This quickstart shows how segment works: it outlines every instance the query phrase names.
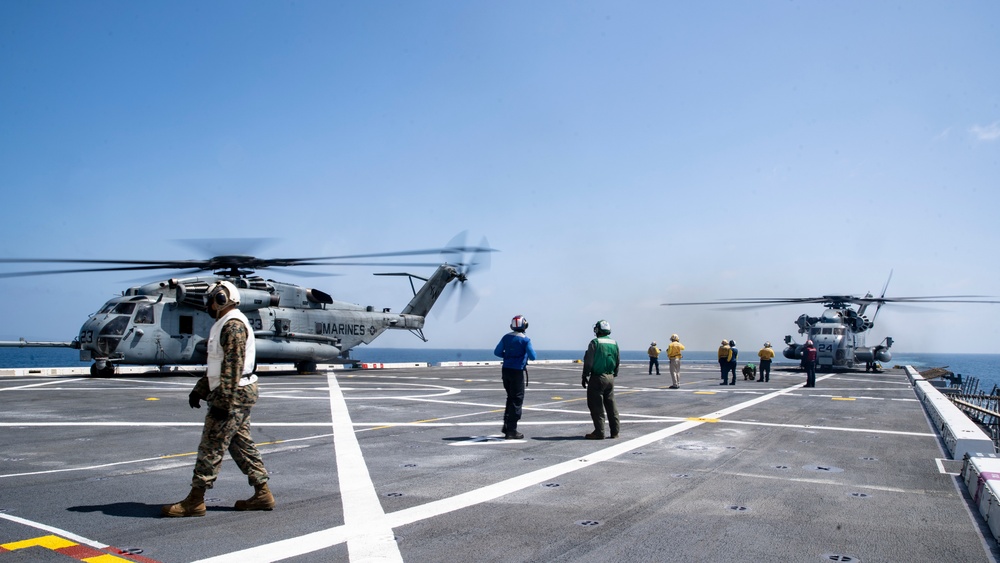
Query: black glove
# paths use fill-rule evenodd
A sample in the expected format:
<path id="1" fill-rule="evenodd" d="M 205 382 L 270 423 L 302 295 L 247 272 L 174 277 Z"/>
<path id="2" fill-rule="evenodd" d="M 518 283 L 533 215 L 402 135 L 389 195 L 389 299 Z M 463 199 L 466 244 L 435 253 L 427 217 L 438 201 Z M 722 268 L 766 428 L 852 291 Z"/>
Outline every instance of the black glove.
<path id="1" fill-rule="evenodd" d="M 200 395 L 196 391 L 192 391 L 189 395 L 189 404 L 191 408 L 200 408 Z"/>
<path id="2" fill-rule="evenodd" d="M 227 421 L 230 415 L 228 410 L 219 407 L 211 406 L 209 413 L 209 417 L 219 422 Z"/>
<path id="3" fill-rule="evenodd" d="M 583 377 L 581 381 L 582 385 L 582 386 L 585 390 L 587 388 L 588 380 L 586 377 Z"/>

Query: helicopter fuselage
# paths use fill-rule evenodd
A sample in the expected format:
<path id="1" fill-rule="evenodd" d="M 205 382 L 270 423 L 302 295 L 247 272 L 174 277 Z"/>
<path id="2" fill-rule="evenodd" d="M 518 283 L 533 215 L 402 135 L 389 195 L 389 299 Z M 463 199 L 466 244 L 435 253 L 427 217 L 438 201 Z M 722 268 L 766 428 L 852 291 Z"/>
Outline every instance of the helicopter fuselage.
<path id="1" fill-rule="evenodd" d="M 801 315 L 796 322 L 800 333 L 813 342 L 817 350 L 817 368 L 826 370 L 841 369 L 850 369 L 863 362 L 869 369 L 874 362 L 889 362 L 892 357 L 890 350 L 891 339 L 887 339 L 888 344 L 871 347 L 864 346 L 864 331 L 868 320 L 851 309 L 827 309 L 820 318 Z M 794 342 L 789 334 L 785 339 L 787 346 L 782 354 L 787 358 L 801 360 L 805 346 Z"/>
<path id="2" fill-rule="evenodd" d="M 255 334 L 258 363 L 295 362 L 300 368 L 320 362 L 347 362 L 349 349 L 372 341 L 387 329 L 406 329 L 421 336 L 425 315 L 448 282 L 459 276 L 453 267 L 443 264 L 400 315 L 381 309 L 334 300 L 323 291 L 251 276 L 240 277 L 217 275 L 167 280 L 130 288 L 106 303 L 82 325 L 77 340 L 82 361 L 94 361 L 94 374 L 113 374 L 113 364 L 168 365 L 203 364 L 206 360 L 207 335 L 215 320 L 206 312 L 205 297 L 209 287 L 216 281 L 225 279 L 237 285 L 241 295 L 240 309 L 247 317 Z"/>

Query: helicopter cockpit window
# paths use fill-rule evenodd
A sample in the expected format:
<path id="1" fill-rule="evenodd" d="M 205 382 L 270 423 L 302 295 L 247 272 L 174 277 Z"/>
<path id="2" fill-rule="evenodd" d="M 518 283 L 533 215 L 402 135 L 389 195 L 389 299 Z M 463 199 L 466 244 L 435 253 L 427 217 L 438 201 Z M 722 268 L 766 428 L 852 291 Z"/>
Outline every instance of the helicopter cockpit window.
<path id="1" fill-rule="evenodd" d="M 123 317 L 117 317 L 110 321 L 101 329 L 100 334 L 102 336 L 120 336 L 124 333 L 130 318 L 122 316 Z"/>
<path id="2" fill-rule="evenodd" d="M 110 313 L 115 306 L 117 304 L 111 303 L 106 303 L 99 312 L 98 314 L 105 314 Z"/>
<path id="3" fill-rule="evenodd" d="M 844 329 L 842 328 L 835 328 L 834 330 L 834 334 L 837 335 L 843 335 L 844 333 Z"/>
<path id="4" fill-rule="evenodd" d="M 152 304 L 148 303 L 140 303 L 136 308 L 134 320 L 135 324 L 152 324 L 154 321 L 154 313 Z"/>
<path id="5" fill-rule="evenodd" d="M 833 329 L 831 328 L 823 328 L 822 330 L 822 334 L 833 334 Z"/>
<path id="6" fill-rule="evenodd" d="M 131 315 L 135 308 L 136 303 L 120 303 L 115 306 L 113 312 L 114 314 Z"/>

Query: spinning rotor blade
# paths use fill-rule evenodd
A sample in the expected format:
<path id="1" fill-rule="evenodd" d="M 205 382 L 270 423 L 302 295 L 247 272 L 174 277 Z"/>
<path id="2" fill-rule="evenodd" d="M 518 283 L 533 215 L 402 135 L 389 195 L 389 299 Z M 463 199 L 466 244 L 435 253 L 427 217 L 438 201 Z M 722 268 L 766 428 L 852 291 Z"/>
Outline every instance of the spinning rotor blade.
<path id="1" fill-rule="evenodd" d="M 463 233 L 459 242 L 443 248 L 381 253 L 299 258 L 279 258 L 263 259 L 243 254 L 225 254 L 202 260 L 113 260 L 89 259 L 0 258 L 0 264 L 71 264 L 94 265 L 94 268 L 73 268 L 0 273 L 0 278 L 110 271 L 129 271 L 166 269 L 202 271 L 215 271 L 228 270 L 234 275 L 242 274 L 244 270 L 254 270 L 278 267 L 309 266 L 436 266 L 438 263 L 412 263 L 398 264 L 379 262 L 343 262 L 357 259 L 428 255 L 443 253 L 450 256 L 471 253 L 488 255 L 496 250 L 484 245 L 477 247 L 465 246 Z M 206 239 L 211 244 L 219 245 L 220 241 L 231 246 L 235 243 L 243 242 L 244 239 Z M 246 239 L 250 244 L 259 245 L 271 239 Z M 195 244 L 204 245 L 205 240 L 192 239 Z M 95 267 L 103 264 L 110 267 Z"/>
<path id="2" fill-rule="evenodd" d="M 490 248 L 487 240 L 484 236 L 479 246 L 467 246 L 465 241 L 468 232 L 464 231 L 455 236 L 441 253 L 447 262 L 457 267 L 459 275 L 455 284 L 450 284 L 444 289 L 442 297 L 446 302 L 450 301 L 456 290 L 458 294 L 458 300 L 456 312 L 456 322 L 466 318 L 479 302 L 479 296 L 472 288 L 467 285 L 469 275 L 474 271 L 488 269 L 490 265 L 490 254 L 496 250 Z"/>

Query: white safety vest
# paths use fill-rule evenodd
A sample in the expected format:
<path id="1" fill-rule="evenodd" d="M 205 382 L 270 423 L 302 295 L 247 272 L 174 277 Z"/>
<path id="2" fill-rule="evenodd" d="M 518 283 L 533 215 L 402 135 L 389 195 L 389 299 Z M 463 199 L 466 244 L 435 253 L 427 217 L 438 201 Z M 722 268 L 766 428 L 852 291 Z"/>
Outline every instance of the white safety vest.
<path id="1" fill-rule="evenodd" d="M 224 354 L 220 341 L 222 327 L 231 319 L 238 319 L 247 327 L 247 337 L 245 349 L 245 359 L 241 379 L 238 383 L 240 387 L 252 384 L 257 381 L 257 376 L 252 372 L 255 364 L 255 337 L 247 318 L 238 308 L 234 308 L 216 321 L 210 331 L 207 347 L 207 376 L 210 390 L 214 390 L 221 384 L 221 365 Z"/>

